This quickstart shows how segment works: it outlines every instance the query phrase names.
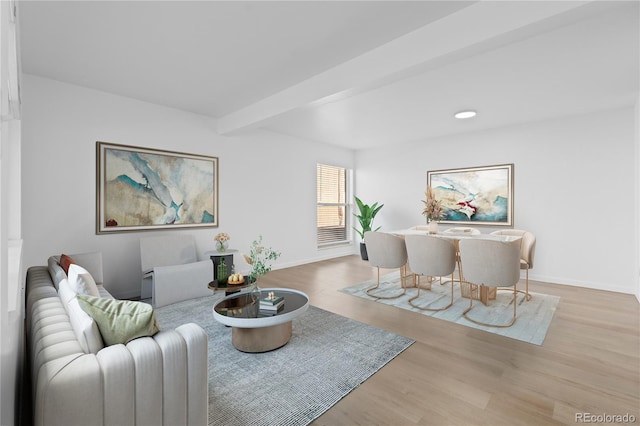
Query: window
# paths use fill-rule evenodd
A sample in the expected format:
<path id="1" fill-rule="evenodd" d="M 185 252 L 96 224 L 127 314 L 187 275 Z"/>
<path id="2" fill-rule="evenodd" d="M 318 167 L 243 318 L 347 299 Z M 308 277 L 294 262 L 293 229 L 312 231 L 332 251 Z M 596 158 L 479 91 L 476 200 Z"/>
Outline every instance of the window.
<path id="1" fill-rule="evenodd" d="M 319 247 L 339 243 L 343 243 L 350 240 L 347 230 L 349 222 L 349 207 L 347 203 L 348 175 L 347 169 L 328 165 L 318 164 L 317 167 L 317 242 Z"/>

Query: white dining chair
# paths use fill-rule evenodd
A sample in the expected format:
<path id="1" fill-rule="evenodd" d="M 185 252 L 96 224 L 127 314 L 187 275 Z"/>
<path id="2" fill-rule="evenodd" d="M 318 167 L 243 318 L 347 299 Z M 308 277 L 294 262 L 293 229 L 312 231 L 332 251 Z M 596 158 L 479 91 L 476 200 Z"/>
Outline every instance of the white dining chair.
<path id="1" fill-rule="evenodd" d="M 453 227 L 447 229 L 443 231 L 444 234 L 451 235 L 478 235 L 481 233 L 478 229 L 470 227 Z M 462 266 L 460 261 L 459 246 L 459 240 L 454 238 L 454 242 L 456 253 L 456 263 L 459 271 L 460 281 L 462 284 Z"/>
<path id="2" fill-rule="evenodd" d="M 365 294 L 380 299 L 392 299 L 400 297 L 406 293 L 406 288 L 404 283 L 405 277 L 403 270 L 407 263 L 407 252 L 405 242 L 403 238 L 387 233 L 373 231 L 369 231 L 364 233 L 364 240 L 366 245 L 368 256 L 368 260 L 371 265 L 377 268 L 377 280 L 376 285 L 367 289 Z M 380 289 L 380 268 L 398 268 L 400 271 L 401 292 L 391 295 L 381 295 L 379 291 L 375 292 L 372 291 Z"/>
<path id="3" fill-rule="evenodd" d="M 480 295 L 489 293 L 481 290 L 483 286 L 499 288 L 512 287 L 513 297 L 513 316 L 508 323 L 502 324 L 488 323 L 471 318 L 467 314 L 473 309 L 473 289 L 469 301 L 469 306 L 463 313 L 464 318 L 477 324 L 493 327 L 509 327 L 515 323 L 517 315 L 517 284 L 520 278 L 520 251 L 518 247 L 509 243 L 498 241 L 478 239 L 464 239 L 459 242 L 460 255 L 464 271 L 464 280 L 472 284 L 476 291 L 480 290 Z M 490 305 L 483 309 L 492 309 Z M 488 300 L 482 300 L 486 305 Z"/>
<path id="4" fill-rule="evenodd" d="M 520 269 L 525 271 L 525 292 L 527 301 L 531 300 L 531 295 L 529 292 L 529 270 L 533 268 L 534 262 L 536 243 L 536 237 L 532 232 L 524 230 L 514 229 L 510 229 L 506 230 L 500 230 L 490 233 L 493 235 L 521 236 L 520 245 Z"/>
<path id="5" fill-rule="evenodd" d="M 453 275 L 456 265 L 456 251 L 455 246 L 452 241 L 439 238 L 427 235 L 407 235 L 405 239 L 409 263 L 411 267 L 412 272 L 420 276 L 426 276 L 431 278 L 448 276 L 451 275 L 450 283 L 451 287 L 451 294 L 449 303 L 445 306 L 437 308 L 432 308 L 418 305 L 412 302 L 419 298 L 421 289 L 419 285 L 417 287 L 417 294 L 408 300 L 409 304 L 417 309 L 429 311 L 441 311 L 447 309 L 453 305 L 454 295 L 453 287 L 454 283 Z"/>

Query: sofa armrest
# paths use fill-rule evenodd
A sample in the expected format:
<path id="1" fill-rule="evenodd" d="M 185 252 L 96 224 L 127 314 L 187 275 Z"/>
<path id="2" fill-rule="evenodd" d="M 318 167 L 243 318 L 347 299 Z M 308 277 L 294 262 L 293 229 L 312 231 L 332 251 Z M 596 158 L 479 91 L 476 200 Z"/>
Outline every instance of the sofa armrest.
<path id="1" fill-rule="evenodd" d="M 34 425 L 38 426 L 75 425 L 102 425 L 103 399 L 101 384 L 100 369 L 95 355 L 78 352 L 53 359 L 43 364 L 38 371 L 36 386 L 33 391 Z"/>
<path id="2" fill-rule="evenodd" d="M 34 391 L 34 425 L 107 425 L 160 424 L 206 425 L 208 416 L 208 339 L 204 329 L 190 322 L 173 330 L 164 330 L 151 337 L 136 338 L 125 346 L 120 344 L 107 347 L 95 354 L 77 353 L 54 359 L 43 365 L 38 374 L 37 387 Z"/>
<path id="3" fill-rule="evenodd" d="M 213 264 L 209 259 L 192 263 L 179 265 L 156 267 L 153 268 L 153 303 L 156 308 L 181 301 L 211 295 L 211 290 L 208 289 L 208 285 L 213 279 Z"/>
<path id="4" fill-rule="evenodd" d="M 209 402 L 208 391 L 209 385 L 208 362 L 208 337 L 205 331 L 199 326 L 193 323 L 188 323 L 178 327 L 174 330 L 180 334 L 186 343 L 187 351 L 187 376 L 189 379 L 187 385 L 188 425 L 208 425 L 208 406 Z"/>
<path id="5" fill-rule="evenodd" d="M 134 365 L 135 378 L 136 424 L 161 424 L 206 425 L 208 418 L 208 338 L 206 332 L 198 325 L 190 323 L 179 326 L 174 330 L 161 331 L 152 337 L 135 339 L 126 345 L 126 349 L 131 355 Z"/>

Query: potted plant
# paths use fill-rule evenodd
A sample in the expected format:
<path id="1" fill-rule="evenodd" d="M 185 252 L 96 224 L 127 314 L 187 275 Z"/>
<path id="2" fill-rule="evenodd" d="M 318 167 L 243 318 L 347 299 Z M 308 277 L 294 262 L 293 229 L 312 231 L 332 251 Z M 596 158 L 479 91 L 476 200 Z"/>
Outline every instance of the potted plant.
<path id="1" fill-rule="evenodd" d="M 353 213 L 356 218 L 357 218 L 360 225 L 360 229 L 353 227 L 360 236 L 362 240 L 360 244 L 360 252 L 363 260 L 368 260 L 368 257 L 364 240 L 364 233 L 372 230 L 373 220 L 384 204 L 378 205 L 378 201 L 372 205 L 364 204 L 358 197 L 354 197 L 360 214 Z M 381 228 L 377 227 L 374 231 L 376 231 Z"/>
<path id="2" fill-rule="evenodd" d="M 256 318 L 258 314 L 258 305 L 261 295 L 257 280 L 262 276 L 271 271 L 272 267 L 272 263 L 280 257 L 281 253 L 270 247 L 266 247 L 262 245 L 262 234 L 257 239 L 252 242 L 249 255 L 244 254 L 242 255 L 246 263 L 250 265 L 252 269 L 247 278 L 249 285 L 247 292 L 251 298 L 252 304 L 256 306 L 252 313 Z"/>
<path id="3" fill-rule="evenodd" d="M 269 247 L 264 247 L 262 244 L 262 234 L 257 239 L 252 242 L 249 255 L 243 254 L 243 257 L 246 263 L 250 265 L 252 269 L 249 275 L 249 282 L 252 283 L 258 280 L 259 277 L 271 271 L 272 267 L 272 263 L 280 257 L 281 253 Z"/>

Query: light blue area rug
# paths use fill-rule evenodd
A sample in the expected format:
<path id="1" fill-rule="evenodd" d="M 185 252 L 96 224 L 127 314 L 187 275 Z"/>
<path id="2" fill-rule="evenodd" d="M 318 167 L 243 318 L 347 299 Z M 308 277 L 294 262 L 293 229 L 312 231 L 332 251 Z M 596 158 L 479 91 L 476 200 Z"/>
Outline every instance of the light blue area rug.
<path id="1" fill-rule="evenodd" d="M 380 303 L 387 304 L 411 311 L 511 338 L 538 345 L 542 345 L 560 299 L 560 297 L 530 292 L 532 297 L 530 301 L 525 301 L 525 295 L 518 292 L 517 301 L 517 320 L 513 326 L 506 328 L 488 327 L 476 324 L 464 318 L 461 313 L 469 306 L 469 299 L 461 297 L 459 283 L 454 284 L 454 304 L 446 310 L 435 312 L 421 310 L 410 305 L 407 301 L 419 291 L 415 288 L 408 288 L 406 294 L 396 299 L 377 299 L 365 294 L 366 289 L 376 284 L 376 278 L 339 290 L 342 292 Z M 474 309 L 467 314 L 478 321 L 489 323 L 507 323 L 513 314 L 513 293 L 506 291 L 499 291 L 495 300 L 490 300 L 488 306 L 484 306 L 480 301 L 474 300 Z M 437 307 L 446 306 L 450 299 L 450 283 L 442 285 L 437 281 L 432 284 L 431 290 L 421 290 L 419 298 L 412 301 L 415 305 L 423 307 Z M 394 272 L 380 277 L 380 289 L 374 290 L 374 294 L 387 295 L 397 294 L 400 287 L 399 272 Z M 524 283 L 520 282 L 518 288 L 523 289 Z"/>
<path id="2" fill-rule="evenodd" d="M 345 396 L 412 344 L 414 340 L 311 306 L 303 315 L 293 320 L 293 336 L 285 346 L 270 352 L 253 354 L 240 352 L 233 347 L 231 341 L 231 330 L 213 319 L 212 308 L 219 296 L 209 296 L 157 308 L 156 313 L 161 329 L 170 329 L 189 322 L 197 323 L 207 332 L 209 356 L 209 426 L 307 425 Z"/>

